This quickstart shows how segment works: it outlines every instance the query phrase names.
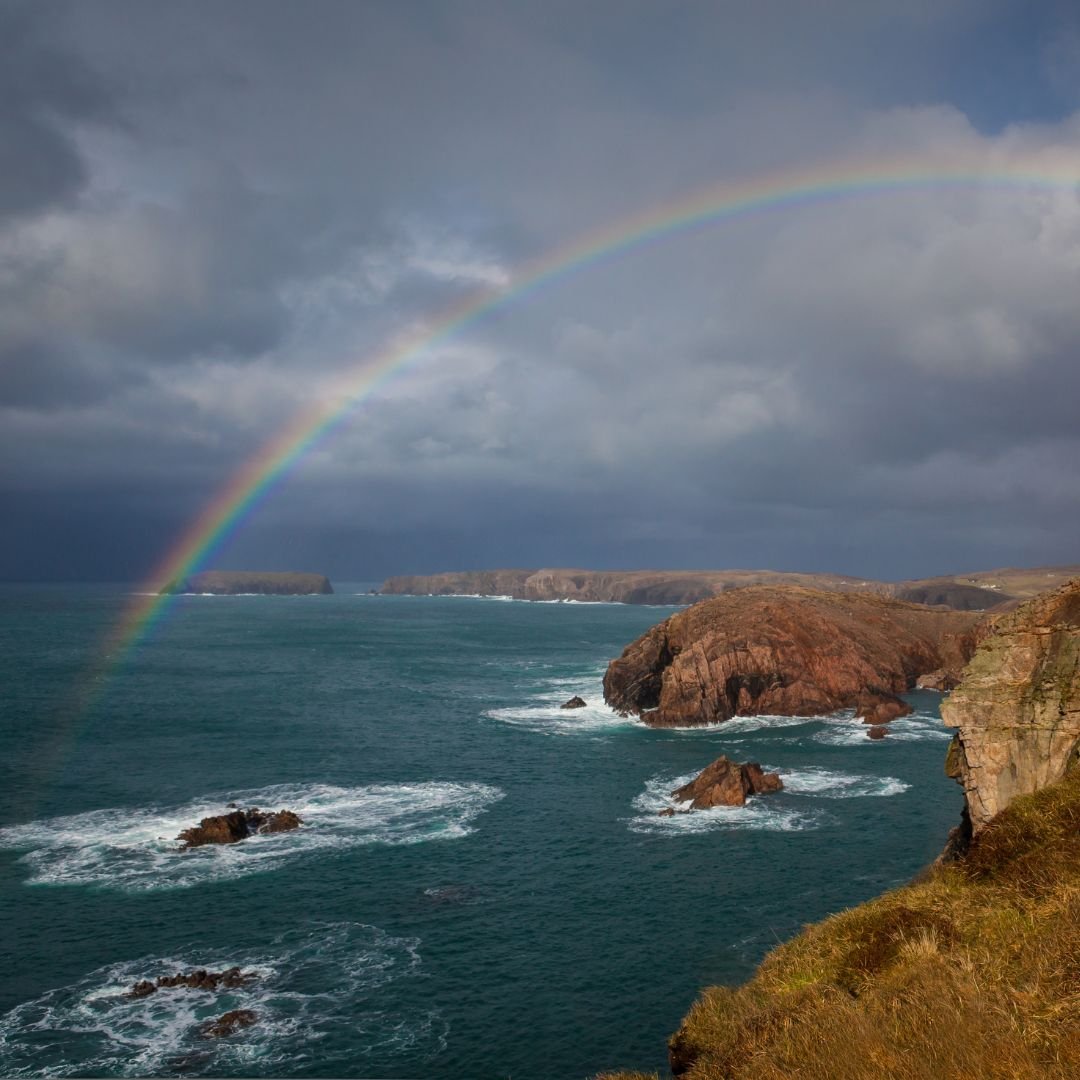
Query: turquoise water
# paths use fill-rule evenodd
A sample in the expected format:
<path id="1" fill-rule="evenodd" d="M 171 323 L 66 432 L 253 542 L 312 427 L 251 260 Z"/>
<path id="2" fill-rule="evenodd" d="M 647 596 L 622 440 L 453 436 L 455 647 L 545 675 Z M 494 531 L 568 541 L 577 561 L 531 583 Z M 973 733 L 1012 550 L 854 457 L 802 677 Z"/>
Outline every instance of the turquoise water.
<path id="1" fill-rule="evenodd" d="M 853 719 L 744 718 L 706 731 L 653 731 L 614 716 L 602 704 L 600 682 L 607 659 L 672 609 L 357 595 L 344 586 L 332 597 L 186 597 L 86 714 L 74 720 L 65 703 L 92 648 L 129 598 L 118 588 L 5 586 L 0 591 L 0 954 L 0 1074 L 567 1078 L 621 1065 L 664 1069 L 666 1040 L 703 984 L 743 980 L 769 947 L 811 921 L 907 880 L 936 854 L 958 816 L 962 796 L 941 770 L 947 741 L 933 694 L 913 694 L 916 716 L 894 723 L 892 737 L 872 743 Z M 738 809 L 659 819 L 666 793 L 721 753 L 782 769 L 788 790 Z M 225 848 L 177 852 L 176 832 L 231 801 L 299 811 L 306 828 Z M 259 979 L 241 991 L 174 990 L 136 1001 L 121 996 L 131 982 L 183 968 L 235 965 L 255 970 Z M 240 1006 L 257 1010 L 260 1022 L 231 1038 L 208 1043 L 194 1034 L 200 1020 Z M 581 713 L 557 709 L 573 693 L 590 702 Z"/>

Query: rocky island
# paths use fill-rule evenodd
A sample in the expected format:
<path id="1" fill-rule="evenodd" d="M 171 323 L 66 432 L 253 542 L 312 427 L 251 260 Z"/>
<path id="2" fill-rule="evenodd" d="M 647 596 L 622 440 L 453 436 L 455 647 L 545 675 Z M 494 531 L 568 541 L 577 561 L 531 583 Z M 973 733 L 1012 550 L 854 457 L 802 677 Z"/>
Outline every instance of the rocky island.
<path id="1" fill-rule="evenodd" d="M 820 922 L 768 954 L 750 981 L 741 987 L 706 987 L 668 1044 L 671 1072 L 688 1080 L 854 1080 L 885 1076 L 898 1080 L 1073 1080 L 1080 1075 L 1080 710 L 1080 584 L 1079 579 L 995 621 L 942 712 L 958 731 L 946 768 L 964 784 L 968 823 L 965 839 L 915 882 Z M 605 1080 L 656 1080 L 656 1074 L 604 1073 Z"/>
<path id="2" fill-rule="evenodd" d="M 223 571 L 205 571 L 191 575 L 180 581 L 171 582 L 160 590 L 162 594 L 204 594 L 227 595 L 253 594 L 274 595 L 292 595 L 333 594 L 333 588 L 328 578 L 321 574 L 292 572 Z"/>
<path id="3" fill-rule="evenodd" d="M 854 594 L 813 590 L 797 586 L 751 586 L 702 602 L 664 620 L 626 647 L 621 657 L 610 663 L 604 678 L 604 700 L 623 715 L 639 715 L 650 727 L 697 726 L 721 722 L 737 715 L 772 714 L 813 716 L 851 706 L 875 726 L 903 714 L 907 707 L 896 697 L 928 672 L 958 673 L 975 649 L 978 614 L 915 605 L 871 593 Z"/>

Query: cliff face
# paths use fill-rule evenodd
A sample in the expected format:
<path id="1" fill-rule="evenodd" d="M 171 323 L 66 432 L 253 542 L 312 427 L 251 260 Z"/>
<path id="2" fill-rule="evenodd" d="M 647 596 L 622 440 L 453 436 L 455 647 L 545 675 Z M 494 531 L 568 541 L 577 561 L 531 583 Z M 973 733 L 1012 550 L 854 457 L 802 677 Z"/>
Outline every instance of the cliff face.
<path id="1" fill-rule="evenodd" d="M 1061 778 L 1077 756 L 1080 745 L 1080 582 L 1079 578 L 1053 592 L 1039 596 L 995 621 L 993 634 L 982 641 L 955 691 L 942 704 L 943 721 L 959 730 L 949 756 L 949 770 L 964 787 L 972 830 L 976 834 L 1017 796 L 1031 793 Z"/>
<path id="2" fill-rule="evenodd" d="M 827 589 L 885 588 L 878 583 L 828 574 L 817 575 L 766 571 L 667 571 L 661 570 L 601 571 L 545 568 L 537 570 L 505 570 L 454 572 L 423 576 L 400 576 L 386 579 L 380 591 L 387 594 L 432 595 L 507 595 L 517 599 L 539 601 L 564 600 L 673 605 L 691 604 L 748 585 L 776 583 L 800 584 Z"/>
<path id="3" fill-rule="evenodd" d="M 230 571 L 206 571 L 192 575 L 181 582 L 174 582 L 162 589 L 161 593 L 210 593 L 224 595 L 233 595 L 250 593 L 283 595 L 333 594 L 331 582 L 324 575 L 310 573 Z"/>
<path id="4" fill-rule="evenodd" d="M 1012 600 L 1027 598 L 1068 578 L 1070 570 L 1080 574 L 1080 567 L 1025 570 L 1004 569 L 949 577 L 890 583 L 828 573 L 817 574 L 760 570 L 714 570 L 692 571 L 650 570 L 608 571 L 565 569 L 467 571 L 387 578 L 380 591 L 387 594 L 430 595 L 498 595 L 527 600 L 572 600 L 667 605 L 690 604 L 750 585 L 783 584 L 850 593 L 874 593 L 923 604 L 941 605 L 962 610 L 989 610 Z"/>
<path id="5" fill-rule="evenodd" d="M 737 590 L 694 606 L 665 620 L 632 643 L 609 666 L 604 679 L 605 701 L 624 714 L 640 714 L 652 726 L 700 725 L 751 714 L 816 715 L 855 705 L 865 694 L 892 695 L 912 687 L 917 677 L 936 670 L 958 671 L 974 650 L 977 615 L 904 603 L 872 594 L 844 594 L 787 586 L 761 586 Z"/>

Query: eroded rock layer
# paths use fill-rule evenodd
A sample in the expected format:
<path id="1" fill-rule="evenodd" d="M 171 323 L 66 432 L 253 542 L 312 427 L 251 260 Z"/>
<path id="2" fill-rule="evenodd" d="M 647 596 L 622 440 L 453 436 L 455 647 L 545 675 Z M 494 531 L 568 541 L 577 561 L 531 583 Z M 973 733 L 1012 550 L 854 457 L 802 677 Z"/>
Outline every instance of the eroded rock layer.
<path id="1" fill-rule="evenodd" d="M 958 672 L 975 649 L 978 614 L 929 608 L 874 595 L 818 591 L 795 586 L 758 586 L 737 590 L 695 605 L 665 620 L 634 641 L 609 666 L 604 679 L 605 700 L 623 715 L 638 714 L 651 726 L 695 726 L 723 721 L 739 714 L 820 715 L 841 708 L 894 701 L 893 696 L 913 687 L 919 675 L 940 670 Z"/>
<path id="2" fill-rule="evenodd" d="M 1031 793 L 1060 779 L 1076 758 L 1080 744 L 1080 578 L 1050 593 L 1038 596 L 995 622 L 995 633 L 983 640 L 963 674 L 961 683 L 941 705 L 944 723 L 959 729 L 946 768 L 964 787 L 972 831 L 976 834 L 1017 796 Z"/>

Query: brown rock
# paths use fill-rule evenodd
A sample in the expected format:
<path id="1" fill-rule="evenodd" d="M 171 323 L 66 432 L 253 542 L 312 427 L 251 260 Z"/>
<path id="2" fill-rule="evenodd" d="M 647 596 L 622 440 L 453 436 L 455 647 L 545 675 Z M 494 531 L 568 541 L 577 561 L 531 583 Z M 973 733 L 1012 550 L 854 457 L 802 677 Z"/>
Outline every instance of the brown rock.
<path id="1" fill-rule="evenodd" d="M 609 666 L 604 679 L 605 700 L 623 715 L 638 714 L 651 726 L 692 726 L 720 722 L 738 714 L 818 715 L 854 705 L 869 689 L 892 698 L 912 686 L 920 674 L 963 664 L 973 651 L 978 614 L 929 608 L 867 593 L 823 592 L 796 586 L 755 586 L 739 589 L 695 605 L 665 620 L 631 643 Z"/>
<path id="2" fill-rule="evenodd" d="M 877 725 L 888 723 L 897 718 L 912 713 L 914 708 L 894 694 L 878 690 L 861 693 L 855 703 L 855 714 L 864 724 Z"/>
<path id="3" fill-rule="evenodd" d="M 778 773 L 766 774 L 757 763 L 738 764 L 731 761 L 725 756 L 721 756 L 700 773 L 695 779 L 671 793 L 673 798 L 681 802 L 690 801 L 692 809 L 704 809 L 719 805 L 742 806 L 750 795 L 778 791 L 784 787 Z"/>
<path id="4" fill-rule="evenodd" d="M 663 817 L 671 817 L 675 816 L 676 812 L 675 808 L 668 807 L 663 809 L 658 812 L 658 816 Z"/>
<path id="5" fill-rule="evenodd" d="M 227 814 L 204 818 L 198 825 L 182 831 L 177 838 L 181 841 L 184 850 L 209 844 L 231 844 L 257 834 L 282 832 L 298 828 L 303 822 L 293 811 L 264 812 L 254 807 L 244 810 L 234 810 Z"/>
<path id="6" fill-rule="evenodd" d="M 958 687 L 941 703 L 944 723 L 959 730 L 947 763 L 947 770 L 963 784 L 973 836 L 1018 795 L 1031 793 L 1060 779 L 1077 760 L 1080 743 L 1080 578 L 1056 590 L 1036 597 L 996 620 L 994 633 L 981 642 Z"/>
<path id="7" fill-rule="evenodd" d="M 586 707 L 587 704 L 585 700 L 576 695 L 560 706 L 561 709 L 576 709 Z"/>
<path id="8" fill-rule="evenodd" d="M 237 1009 L 227 1012 L 217 1019 L 204 1022 L 199 1028 L 199 1035 L 204 1038 L 217 1038 L 226 1037 L 241 1029 L 252 1025 L 258 1021 L 258 1014 L 252 1009 Z"/>
<path id="9" fill-rule="evenodd" d="M 938 670 L 919 676 L 916 682 L 916 688 L 930 690 L 944 693 L 953 690 L 960 682 L 960 672 L 955 670 L 939 669 Z"/>
<path id="10" fill-rule="evenodd" d="M 885 738 L 888 734 L 888 729 L 884 726 L 875 726 L 868 728 L 866 733 L 869 739 L 878 740 Z"/>
<path id="11" fill-rule="evenodd" d="M 160 988 L 186 987 L 216 992 L 219 988 L 232 989 L 244 986 L 258 978 L 254 973 L 244 972 L 237 966 L 219 972 L 197 969 L 188 973 L 179 972 L 172 975 L 160 976 L 153 982 L 146 980 L 139 981 L 132 988 L 128 996 L 135 997 L 145 997 L 156 992 Z"/>

